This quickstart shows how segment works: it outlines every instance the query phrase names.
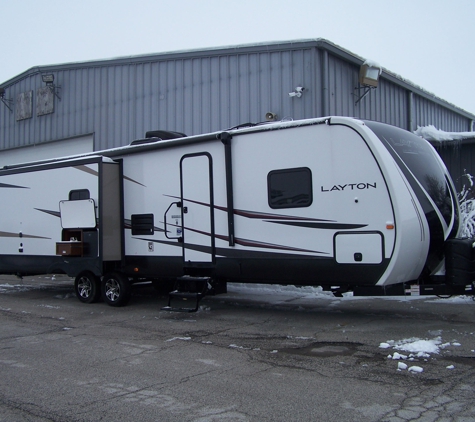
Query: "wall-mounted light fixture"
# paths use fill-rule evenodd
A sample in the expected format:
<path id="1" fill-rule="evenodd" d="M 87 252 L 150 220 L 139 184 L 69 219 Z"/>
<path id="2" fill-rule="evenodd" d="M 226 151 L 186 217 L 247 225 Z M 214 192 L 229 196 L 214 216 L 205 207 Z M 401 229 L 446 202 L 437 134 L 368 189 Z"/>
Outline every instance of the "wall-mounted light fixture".
<path id="1" fill-rule="evenodd" d="M 5 98 L 6 92 L 5 88 L 1 87 L 0 88 L 0 101 L 11 111 L 9 112 L 13 112 L 13 110 L 10 105 L 14 102 L 13 101 L 12 99 Z"/>
<path id="2" fill-rule="evenodd" d="M 50 88 L 51 91 L 60 101 L 61 99 L 57 91 L 61 89 L 61 86 L 56 86 L 54 83 L 54 74 L 42 74 L 42 80 L 46 85 L 46 86 Z"/>
<path id="3" fill-rule="evenodd" d="M 367 60 L 360 66 L 359 77 L 359 86 L 354 89 L 357 90 L 364 90 L 363 94 L 356 100 L 355 105 L 360 101 L 373 89 L 378 88 L 379 78 L 382 72 L 382 69 L 380 65 L 371 61 Z"/>

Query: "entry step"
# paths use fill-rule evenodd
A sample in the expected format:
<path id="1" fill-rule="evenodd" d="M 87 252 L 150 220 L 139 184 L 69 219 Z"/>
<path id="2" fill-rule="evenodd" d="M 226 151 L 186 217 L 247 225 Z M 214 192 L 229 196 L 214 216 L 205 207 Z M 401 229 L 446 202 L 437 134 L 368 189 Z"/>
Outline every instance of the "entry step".
<path id="1" fill-rule="evenodd" d="M 204 277 L 182 276 L 177 279 L 175 290 L 169 293 L 168 301 L 168 305 L 162 309 L 164 310 L 182 312 L 196 312 L 199 308 L 200 300 L 205 296 L 209 289 L 211 279 L 208 277 Z M 173 299 L 183 302 L 190 300 L 194 300 L 194 306 L 180 307 L 170 306 Z"/>

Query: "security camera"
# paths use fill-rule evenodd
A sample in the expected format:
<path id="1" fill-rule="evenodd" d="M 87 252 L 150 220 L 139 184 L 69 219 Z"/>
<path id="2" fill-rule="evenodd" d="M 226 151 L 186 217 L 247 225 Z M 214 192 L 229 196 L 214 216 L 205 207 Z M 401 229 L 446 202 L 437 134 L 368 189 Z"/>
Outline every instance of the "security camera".
<path id="1" fill-rule="evenodd" d="M 294 91 L 289 93 L 289 97 L 296 97 L 300 98 L 302 95 L 305 88 L 301 86 L 297 86 Z"/>

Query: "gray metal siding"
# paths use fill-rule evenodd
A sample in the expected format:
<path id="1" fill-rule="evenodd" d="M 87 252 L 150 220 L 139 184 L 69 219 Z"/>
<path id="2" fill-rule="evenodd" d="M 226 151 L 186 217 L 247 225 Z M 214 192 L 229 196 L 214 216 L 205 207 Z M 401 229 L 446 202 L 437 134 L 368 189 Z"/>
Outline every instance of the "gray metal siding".
<path id="1" fill-rule="evenodd" d="M 314 41 L 286 43 L 128 58 L 78 64 L 52 66 L 28 71 L 6 86 L 6 97 L 15 100 L 21 92 L 33 91 L 32 118 L 16 121 L 15 106 L 13 113 L 0 103 L 0 150 L 94 133 L 95 151 L 128 144 L 131 140 L 143 137 L 146 131 L 157 129 L 180 131 L 190 135 L 222 130 L 242 123 L 263 121 L 267 112 L 277 113 L 278 120 L 288 118 L 297 119 L 317 117 L 325 115 L 343 115 L 380 121 L 408 129 L 430 124 L 447 131 L 467 131 L 473 116 L 442 105 L 443 101 L 416 94 L 417 89 L 384 71 L 379 86 L 356 105 L 359 67 L 361 59 L 327 42 Z M 61 101 L 55 98 L 55 111 L 51 114 L 36 116 L 37 89 L 44 86 L 39 71 L 55 74 L 55 84 L 61 86 L 59 93 Z M 299 85 L 306 89 L 300 98 L 288 96 Z"/>
<path id="2" fill-rule="evenodd" d="M 349 116 L 364 119 L 373 120 L 405 128 L 407 129 L 408 116 L 407 97 L 408 94 L 406 90 L 384 79 L 380 80 L 379 85 L 377 89 L 373 89 L 364 97 L 360 99 L 364 93 L 364 89 L 356 89 L 358 86 L 359 67 L 334 57 L 329 57 L 329 98 L 330 102 L 329 111 L 329 115 L 334 115 Z"/>
<path id="3" fill-rule="evenodd" d="M 451 141 L 441 142 L 433 141 L 431 142 L 441 157 L 447 167 L 456 187 L 457 192 L 461 192 L 465 185 L 466 189 L 470 188 L 470 182 L 467 177 L 464 177 L 464 174 L 475 175 L 475 138 L 458 141 Z"/>
<path id="4" fill-rule="evenodd" d="M 415 120 L 418 126 L 422 127 L 430 125 L 434 125 L 439 129 L 449 132 L 462 132 L 471 131 L 470 120 L 440 105 L 418 95 L 414 95 L 414 106 Z"/>
<path id="5" fill-rule="evenodd" d="M 383 122 L 407 129 L 408 129 L 408 97 L 408 93 L 405 89 L 383 79 L 381 79 L 379 86 L 375 92 L 376 104 L 369 118 L 375 120 Z"/>
<path id="6" fill-rule="evenodd" d="M 354 89 L 357 84 L 357 70 L 355 66 L 349 63 L 343 61 L 333 56 L 328 56 L 328 85 L 329 107 L 329 115 L 335 115 L 355 117 L 355 102 Z"/>
<path id="7" fill-rule="evenodd" d="M 134 139 L 142 137 L 146 131 L 160 128 L 194 134 L 210 132 L 249 122 L 258 122 L 264 120 L 266 111 L 276 113 L 279 119 L 286 118 L 300 119 L 315 116 L 315 96 L 321 94 L 315 76 L 314 49 L 304 49 L 232 55 L 223 55 L 142 63 L 135 63 L 55 71 L 55 84 L 62 86 L 59 92 L 61 102 L 56 97 L 54 113 L 43 116 L 35 116 L 36 89 L 44 85 L 39 74 L 33 74 L 8 89 L 6 94 L 16 97 L 21 92 L 33 90 L 33 117 L 16 123 L 15 115 L 2 107 L 1 140 L 3 149 L 67 138 L 95 132 L 95 149 L 99 150 L 126 144 Z M 307 90 L 301 98 L 292 98 L 287 94 L 302 85 Z"/>

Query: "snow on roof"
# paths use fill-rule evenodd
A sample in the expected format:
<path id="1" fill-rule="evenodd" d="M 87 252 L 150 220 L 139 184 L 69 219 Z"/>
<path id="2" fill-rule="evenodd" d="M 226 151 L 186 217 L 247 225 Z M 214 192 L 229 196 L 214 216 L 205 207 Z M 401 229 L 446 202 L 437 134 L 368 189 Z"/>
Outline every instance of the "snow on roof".
<path id="1" fill-rule="evenodd" d="M 475 132 L 446 132 L 436 128 L 432 125 L 422 127 L 418 127 L 414 134 L 423 138 L 429 141 L 454 141 L 472 138 L 475 138 Z"/>

